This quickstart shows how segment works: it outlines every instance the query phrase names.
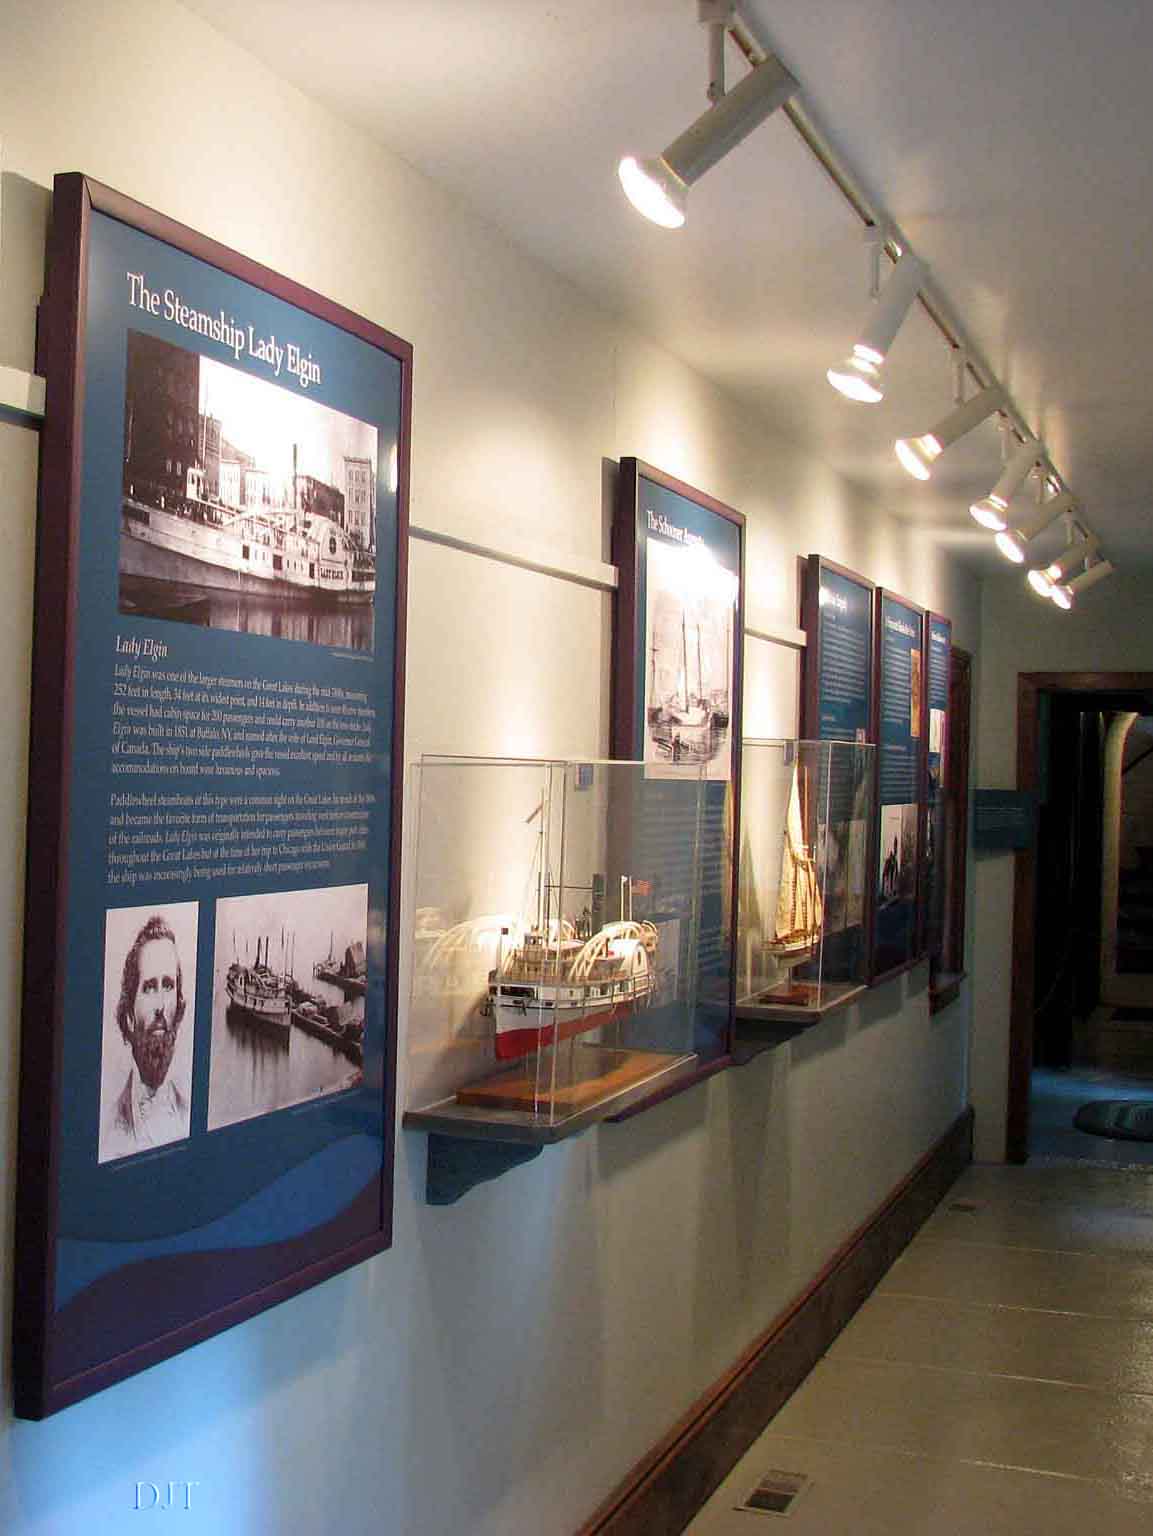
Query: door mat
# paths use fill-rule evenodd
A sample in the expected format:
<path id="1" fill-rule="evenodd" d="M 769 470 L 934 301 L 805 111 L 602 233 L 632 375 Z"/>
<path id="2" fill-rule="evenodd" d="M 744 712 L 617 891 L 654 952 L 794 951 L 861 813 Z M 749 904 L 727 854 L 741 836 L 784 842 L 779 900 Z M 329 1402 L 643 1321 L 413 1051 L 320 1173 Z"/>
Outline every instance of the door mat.
<path id="1" fill-rule="evenodd" d="M 1142 1007 L 1115 1007 L 1110 1016 L 1110 1022 L 1121 1023 L 1146 1023 L 1153 1026 L 1153 1007 L 1147 1005 Z"/>
<path id="2" fill-rule="evenodd" d="M 1084 1104 L 1076 1111 L 1073 1121 L 1074 1126 L 1084 1132 L 1108 1138 L 1153 1143 L 1153 1099 L 1140 1100 L 1097 1100 Z"/>

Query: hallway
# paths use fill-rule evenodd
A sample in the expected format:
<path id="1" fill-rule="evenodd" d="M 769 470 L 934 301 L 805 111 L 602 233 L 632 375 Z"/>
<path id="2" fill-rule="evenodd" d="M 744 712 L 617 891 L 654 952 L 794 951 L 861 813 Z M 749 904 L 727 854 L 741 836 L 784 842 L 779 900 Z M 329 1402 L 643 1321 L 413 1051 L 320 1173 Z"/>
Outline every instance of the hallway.
<path id="1" fill-rule="evenodd" d="M 735 1507 L 773 1469 L 810 1478 L 787 1511 L 793 1536 L 1078 1536 L 1093 1528 L 1127 1536 L 1153 1528 L 1153 1178 L 1143 1171 L 1040 1162 L 1022 1167 L 975 1165 L 966 1172 L 845 1331 L 688 1528 L 692 1536 L 747 1536 L 770 1523 Z"/>

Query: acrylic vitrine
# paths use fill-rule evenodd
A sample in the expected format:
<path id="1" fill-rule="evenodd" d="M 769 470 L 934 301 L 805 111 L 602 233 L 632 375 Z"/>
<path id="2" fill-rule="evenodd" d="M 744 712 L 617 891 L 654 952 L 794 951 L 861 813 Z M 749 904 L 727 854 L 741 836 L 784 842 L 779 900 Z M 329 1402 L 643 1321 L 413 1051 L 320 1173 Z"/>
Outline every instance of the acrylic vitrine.
<path id="1" fill-rule="evenodd" d="M 669 768 L 657 774 L 639 763 L 423 757 L 416 771 L 419 807 L 415 879 L 406 1125 L 454 1135 L 541 1142 L 554 1140 L 633 1105 L 641 1097 L 693 1073 L 698 1061 L 703 778 L 699 767 Z"/>
<path id="2" fill-rule="evenodd" d="M 865 986 L 867 863 L 873 800 L 874 746 L 839 741 L 747 740 L 743 743 L 740 882 L 737 957 L 737 1020 L 813 1020 L 855 996 Z"/>

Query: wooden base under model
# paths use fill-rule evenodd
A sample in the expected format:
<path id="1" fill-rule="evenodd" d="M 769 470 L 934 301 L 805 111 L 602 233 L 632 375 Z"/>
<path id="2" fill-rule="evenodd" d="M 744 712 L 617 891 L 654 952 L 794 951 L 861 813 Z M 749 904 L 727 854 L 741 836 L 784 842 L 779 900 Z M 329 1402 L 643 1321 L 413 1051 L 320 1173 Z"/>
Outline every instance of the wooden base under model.
<path id="1" fill-rule="evenodd" d="M 551 1058 L 542 1062 L 538 1056 L 527 1057 L 520 1065 L 494 1074 L 457 1090 L 456 1103 L 483 1108 L 543 1112 L 550 1103 L 562 1116 L 603 1101 L 666 1069 L 679 1058 L 669 1054 L 585 1046 L 570 1052 L 561 1046 L 554 1078 Z"/>

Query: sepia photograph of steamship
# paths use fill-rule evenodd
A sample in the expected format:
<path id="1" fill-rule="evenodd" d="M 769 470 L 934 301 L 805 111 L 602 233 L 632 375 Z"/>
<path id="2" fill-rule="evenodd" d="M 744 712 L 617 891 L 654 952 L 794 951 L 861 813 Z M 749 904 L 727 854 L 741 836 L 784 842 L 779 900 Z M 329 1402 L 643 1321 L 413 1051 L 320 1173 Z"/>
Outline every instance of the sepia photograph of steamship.
<path id="1" fill-rule="evenodd" d="M 120 519 L 119 602 L 120 612 L 342 648 L 372 651 L 376 560 L 377 428 L 285 388 L 147 334 L 129 330 L 127 348 L 122 514 Z"/>

